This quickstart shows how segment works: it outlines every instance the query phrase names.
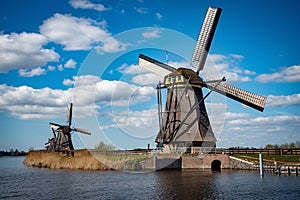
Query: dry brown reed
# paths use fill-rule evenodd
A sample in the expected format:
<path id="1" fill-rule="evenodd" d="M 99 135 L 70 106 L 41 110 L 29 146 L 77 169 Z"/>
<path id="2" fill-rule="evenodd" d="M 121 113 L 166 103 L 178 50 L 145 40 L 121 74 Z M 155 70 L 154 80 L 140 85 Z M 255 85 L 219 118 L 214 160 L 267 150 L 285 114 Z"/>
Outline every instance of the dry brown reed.
<path id="1" fill-rule="evenodd" d="M 93 156 L 92 156 L 88 150 L 84 149 L 85 150 L 75 150 L 74 152 L 74 156 L 68 156 L 64 154 L 56 152 L 49 152 L 45 150 L 37 150 L 28 152 L 28 153 L 24 161 L 24 165 L 31 167 L 47 168 L 56 169 L 65 169 L 88 170 L 109 170 L 109 167 L 100 162 Z"/>

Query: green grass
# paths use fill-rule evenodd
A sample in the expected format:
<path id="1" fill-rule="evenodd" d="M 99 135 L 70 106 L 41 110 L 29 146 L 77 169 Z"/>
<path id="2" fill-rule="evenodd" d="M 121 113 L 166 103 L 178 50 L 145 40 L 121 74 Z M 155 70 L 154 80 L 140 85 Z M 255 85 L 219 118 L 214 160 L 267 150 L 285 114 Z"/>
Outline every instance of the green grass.
<path id="1" fill-rule="evenodd" d="M 268 155 L 264 154 L 263 157 L 264 162 L 267 163 L 272 163 L 275 161 L 280 163 L 281 162 L 296 163 L 300 163 L 300 155 Z M 259 155 L 257 154 L 234 154 L 233 156 L 238 158 L 246 160 L 252 162 L 258 163 L 259 161 Z"/>
<path id="2" fill-rule="evenodd" d="M 99 154 L 97 155 L 97 153 L 93 155 L 95 155 L 100 157 L 98 158 L 104 159 L 108 161 L 119 162 L 123 162 L 138 163 L 142 161 L 146 160 L 154 156 L 150 154 Z"/>
<path id="3" fill-rule="evenodd" d="M 108 160 L 114 161 L 127 160 L 137 160 L 141 161 L 146 160 L 152 157 L 154 155 L 148 154 L 139 154 L 135 155 L 133 154 L 129 154 L 127 155 L 104 155 L 104 157 Z"/>
<path id="4" fill-rule="evenodd" d="M 124 170 L 122 169 L 131 170 L 139 170 L 143 166 L 142 162 L 152 158 L 154 155 L 146 153 L 136 153 L 112 151 L 105 152 L 97 151 L 92 151 L 92 155 L 96 157 L 99 161 L 115 169 L 120 170 L 118 169 Z"/>
<path id="5" fill-rule="evenodd" d="M 129 167 L 126 169 L 132 170 L 136 170 L 140 169 L 140 163 L 145 160 L 149 159 L 154 156 L 150 154 L 127 154 L 129 155 L 124 154 L 126 155 L 104 155 L 101 157 L 108 161 L 116 162 L 117 163 L 121 163 L 121 165 Z"/>

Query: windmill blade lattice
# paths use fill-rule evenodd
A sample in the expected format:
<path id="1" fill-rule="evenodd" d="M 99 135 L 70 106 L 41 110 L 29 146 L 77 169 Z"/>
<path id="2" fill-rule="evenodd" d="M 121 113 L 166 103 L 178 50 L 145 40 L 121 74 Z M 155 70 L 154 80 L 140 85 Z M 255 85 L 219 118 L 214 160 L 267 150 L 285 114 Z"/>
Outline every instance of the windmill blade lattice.
<path id="1" fill-rule="evenodd" d="M 218 8 L 213 8 L 209 7 L 209 8 L 206 15 L 200 32 L 198 38 L 194 51 L 191 62 L 191 65 L 197 69 L 197 74 L 203 69 L 207 56 L 213 37 L 217 26 L 218 20 L 219 20 L 222 9 Z"/>
<path id="2" fill-rule="evenodd" d="M 216 83 L 209 83 L 211 84 L 206 84 L 207 88 L 211 89 L 215 87 L 214 91 L 224 95 L 239 102 L 251 107 L 260 111 L 263 111 L 266 101 L 266 97 L 261 95 L 255 94 L 239 88 L 229 85 L 225 83 L 222 83 L 216 86 Z"/>

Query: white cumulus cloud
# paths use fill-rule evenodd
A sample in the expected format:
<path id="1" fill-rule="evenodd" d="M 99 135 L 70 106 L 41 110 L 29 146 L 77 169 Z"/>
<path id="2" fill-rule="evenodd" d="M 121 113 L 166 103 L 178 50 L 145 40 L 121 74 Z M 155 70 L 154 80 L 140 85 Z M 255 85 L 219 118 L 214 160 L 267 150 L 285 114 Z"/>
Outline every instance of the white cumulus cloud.
<path id="1" fill-rule="evenodd" d="M 109 10 L 109 8 L 106 8 L 103 4 L 99 3 L 92 3 L 91 1 L 87 0 L 70 0 L 69 2 L 73 8 L 77 9 L 81 8 L 79 9 L 91 9 L 96 10 L 101 12 L 102 11 Z"/>
<path id="2" fill-rule="evenodd" d="M 46 118 L 52 116 L 56 116 L 62 106 L 66 106 L 71 99 L 71 94 L 70 90 L 64 90 L 45 88 L 37 89 L 27 86 L 22 86 L 18 87 L 8 86 L 3 83 L 0 87 L 1 92 L 0 95 L 0 111 L 7 112 L 11 115 L 23 119 L 42 118 Z"/>
<path id="3" fill-rule="evenodd" d="M 148 109 L 150 110 L 133 111 L 129 111 L 121 112 L 120 115 L 115 115 L 114 118 L 115 123 L 117 123 L 118 127 L 126 127 L 130 126 L 137 127 L 143 127 L 148 126 L 155 120 L 156 122 L 157 118 L 157 110 L 155 109 Z"/>
<path id="4" fill-rule="evenodd" d="M 76 66 L 77 62 L 72 59 L 71 59 L 67 61 L 64 65 L 65 68 L 76 68 Z"/>
<path id="5" fill-rule="evenodd" d="M 97 22 L 94 20 L 86 18 L 78 18 L 68 14 L 64 15 L 57 13 L 52 16 L 53 17 L 46 19 L 40 27 L 40 32 L 44 35 L 51 41 L 63 45 L 64 50 L 89 50 L 96 46 L 100 45 L 100 49 L 104 52 L 113 52 L 125 50 L 126 45 L 115 39 L 111 35 L 105 27 L 106 23 L 102 22 Z"/>
<path id="6" fill-rule="evenodd" d="M 40 67 L 32 69 L 20 69 L 19 71 L 19 75 L 23 77 L 31 77 L 38 76 L 42 75 L 46 73 L 46 70 Z"/>
<path id="7" fill-rule="evenodd" d="M 57 62 L 61 56 L 52 49 L 43 48 L 48 42 L 46 37 L 42 35 L 35 33 L 28 33 L 24 32 L 22 33 L 0 34 L 0 72 L 7 72 L 11 70 L 18 69 L 22 69 L 26 70 L 31 69 L 42 67 L 49 62 Z"/>
<path id="8" fill-rule="evenodd" d="M 286 95 L 288 96 L 280 95 L 282 96 L 269 95 L 267 98 L 266 107 L 277 107 L 292 106 L 296 106 L 300 105 L 300 94 L 294 94 L 292 95 Z"/>
<path id="9" fill-rule="evenodd" d="M 169 61 L 168 64 L 169 65 L 175 68 L 191 68 L 190 64 L 188 62 L 184 61 L 179 62 Z"/>
<path id="10" fill-rule="evenodd" d="M 225 115 L 226 120 L 239 119 L 243 119 L 251 117 L 248 115 L 250 114 L 244 113 L 238 113 L 226 112 Z"/>
<path id="11" fill-rule="evenodd" d="M 65 90 L 61 89 L 42 88 L 36 89 L 29 86 L 22 86 L 16 87 L 3 84 L 0 85 L 0 112 L 5 112 L 21 119 L 32 119 L 37 118 L 39 119 L 44 118 L 44 119 L 61 116 L 60 110 L 67 108 L 68 103 L 72 101 L 76 104 L 76 116 L 81 117 L 94 115 L 97 113 L 96 109 L 100 106 L 108 106 L 112 105 L 117 106 L 127 106 L 147 101 L 151 97 L 155 95 L 155 89 L 152 87 L 146 87 L 138 86 L 119 81 L 101 80 L 99 77 L 91 75 L 87 75 L 83 76 L 76 76 L 71 79 L 65 79 L 62 84 L 73 87 Z"/>
<path id="12" fill-rule="evenodd" d="M 143 33 L 142 32 L 142 36 L 146 39 L 155 38 L 160 38 L 161 36 L 160 37 L 160 32 L 159 30 L 154 28 L 155 29 L 150 29 L 147 31 Z"/>
<path id="13" fill-rule="evenodd" d="M 225 127 L 222 134 L 221 145 L 229 146 L 243 146 L 243 145 L 256 147 L 267 144 L 271 141 L 281 140 L 285 138 L 297 138 L 298 131 L 300 127 L 300 116 L 294 115 L 286 115 L 264 116 L 252 116 L 245 113 L 226 113 L 227 119 L 226 117 Z"/>
<path id="14" fill-rule="evenodd" d="M 295 66 L 285 67 L 283 68 L 278 72 L 273 73 L 269 74 L 262 74 L 256 77 L 255 80 L 262 83 L 273 82 L 299 82 L 300 80 L 300 65 L 293 65 Z"/>
<path id="15" fill-rule="evenodd" d="M 117 68 L 117 72 L 118 71 L 123 74 L 138 74 L 144 73 L 148 72 L 146 71 L 137 65 L 131 64 L 133 65 L 129 65 L 125 63 L 123 64 L 119 67 Z"/>
<path id="16" fill-rule="evenodd" d="M 255 74 L 257 74 L 253 71 L 241 69 L 240 64 L 243 58 L 245 58 L 241 55 L 235 54 L 226 55 L 218 54 L 209 54 L 208 58 L 205 65 L 204 70 L 200 73 L 202 73 L 206 80 L 215 80 L 224 77 L 226 78 L 228 83 L 244 82 L 248 82 L 252 80 L 250 76 Z"/>
<path id="17" fill-rule="evenodd" d="M 140 74 L 133 77 L 132 76 L 132 81 L 135 83 L 142 85 L 151 85 L 156 86 L 159 82 L 160 81 L 162 82 L 163 81 L 163 77 L 160 76 L 156 74 L 152 73 L 147 73 L 145 74 Z"/>
<path id="18" fill-rule="evenodd" d="M 105 52 L 112 53 L 126 50 L 126 47 L 130 45 L 131 44 L 125 43 L 123 43 L 119 41 L 113 37 L 109 37 L 102 41 L 102 44 L 96 47 L 97 51 L 97 53 L 102 54 Z"/>
<path id="19" fill-rule="evenodd" d="M 116 106 L 126 106 L 135 104 L 143 102 L 149 100 L 150 96 L 155 96 L 155 89 L 152 87 L 140 86 L 140 87 L 135 85 L 129 84 L 125 82 L 119 81 L 112 81 L 104 80 L 97 83 L 96 93 L 95 100 L 97 102 L 106 102 Z"/>
<path id="20" fill-rule="evenodd" d="M 285 123 L 291 123 L 291 124 L 295 123 L 299 125 L 300 123 L 300 116 L 286 116 L 282 115 L 284 116 L 272 116 L 260 117 L 244 119 L 237 119 L 229 121 L 229 124 L 234 125 L 238 125 L 242 127 L 242 126 L 247 125 L 251 125 L 255 126 L 260 125 L 271 125 Z"/>
<path id="21" fill-rule="evenodd" d="M 88 104 L 93 102 L 106 105 L 124 106 L 131 105 L 143 102 L 149 100 L 150 97 L 155 95 L 155 89 L 152 87 L 142 86 L 138 86 L 121 81 L 117 81 L 101 80 L 99 77 L 91 75 L 84 75 L 86 76 L 73 77 L 73 80 L 65 79 L 63 83 L 68 86 L 75 85 L 73 98 L 75 98 L 83 104 Z"/>

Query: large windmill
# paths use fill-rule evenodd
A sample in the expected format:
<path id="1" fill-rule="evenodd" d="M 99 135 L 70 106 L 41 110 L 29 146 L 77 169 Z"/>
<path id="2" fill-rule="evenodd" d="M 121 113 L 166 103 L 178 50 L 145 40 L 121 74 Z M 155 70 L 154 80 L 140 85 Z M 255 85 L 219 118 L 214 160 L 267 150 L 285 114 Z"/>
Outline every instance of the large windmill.
<path id="1" fill-rule="evenodd" d="M 73 105 L 71 102 L 68 106 L 67 121 L 67 125 L 62 125 L 50 122 L 49 123 L 50 128 L 54 136 L 50 139 L 48 141 L 45 145 L 48 151 L 64 152 L 72 150 L 74 150 L 73 144 L 71 138 L 71 133 L 74 132 L 78 132 L 90 135 L 90 131 L 77 128 L 71 128 L 72 118 L 72 111 Z"/>
<path id="2" fill-rule="evenodd" d="M 194 71 L 186 68 L 175 68 L 146 56 L 141 54 L 139 56 L 139 66 L 164 77 L 163 83 L 159 83 L 157 87 L 159 122 L 160 129 L 157 135 L 155 142 L 162 147 L 167 147 L 171 151 L 176 151 L 180 150 L 192 152 L 203 151 L 204 148 L 216 147 L 216 139 L 212 130 L 204 102 L 205 98 L 213 91 L 221 94 L 260 111 L 263 111 L 266 99 L 266 97 L 249 92 L 224 83 L 226 81 L 225 77 L 219 80 L 209 81 L 204 81 L 199 76 L 199 72 L 203 70 L 215 30 L 222 10 L 219 8 L 213 8 L 209 7 L 201 29 L 191 61 L 190 65 L 198 71 Z M 164 111 L 161 105 L 161 89 L 167 88 L 167 96 Z M 203 97 L 202 87 L 207 87 L 210 91 Z"/>

